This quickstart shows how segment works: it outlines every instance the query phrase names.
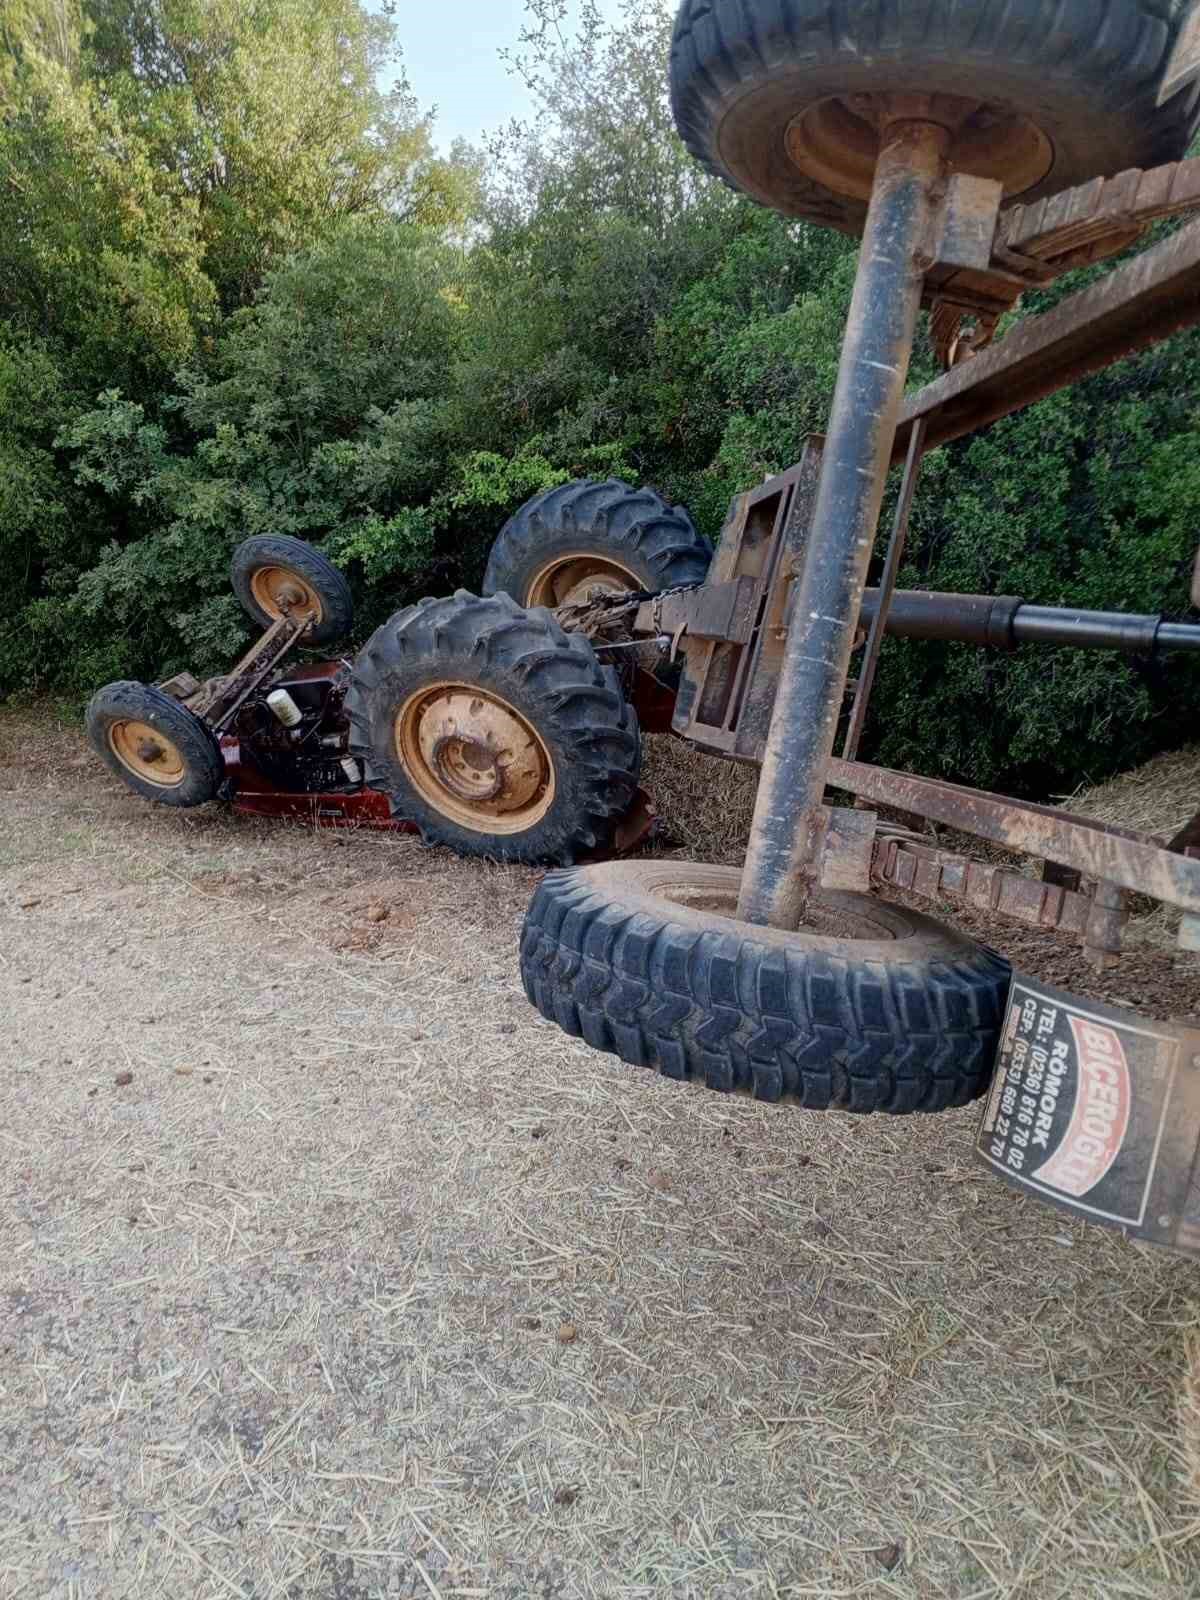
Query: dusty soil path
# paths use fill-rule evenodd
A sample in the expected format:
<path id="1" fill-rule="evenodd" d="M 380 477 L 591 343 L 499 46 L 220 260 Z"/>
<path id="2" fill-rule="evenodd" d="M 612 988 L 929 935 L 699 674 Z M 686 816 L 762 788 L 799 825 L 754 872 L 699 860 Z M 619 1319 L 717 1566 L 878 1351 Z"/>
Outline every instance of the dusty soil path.
<path id="1" fill-rule="evenodd" d="M 979 1600 L 1198 1595 L 1200 1520 L 1186 1496 L 1177 1415 L 1188 1332 L 1200 1323 L 1200 1267 L 1065 1221 L 996 1185 L 968 1159 L 974 1113 L 892 1122 L 774 1110 L 660 1082 L 563 1038 L 526 1006 L 516 974 L 516 934 L 534 875 L 469 866 L 405 840 L 341 836 L 155 811 L 128 797 L 86 756 L 77 735 L 0 720 L 0 1170 L 5 1246 L 0 1276 L 0 1595 L 78 1600 L 398 1596 L 887 1596 Z"/>

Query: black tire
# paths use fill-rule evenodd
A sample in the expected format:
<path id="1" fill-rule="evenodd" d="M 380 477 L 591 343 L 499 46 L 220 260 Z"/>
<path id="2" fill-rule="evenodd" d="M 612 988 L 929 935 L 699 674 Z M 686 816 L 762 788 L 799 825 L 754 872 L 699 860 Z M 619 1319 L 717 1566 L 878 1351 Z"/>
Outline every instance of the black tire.
<path id="1" fill-rule="evenodd" d="M 313 616 L 303 643 L 312 645 L 330 643 L 348 634 L 353 624 L 354 608 L 352 595 L 346 578 L 318 548 L 302 540 L 287 535 L 250 537 L 235 549 L 231 563 L 231 581 L 234 592 L 250 619 L 266 629 L 277 620 L 281 611 L 255 589 L 264 573 L 278 571 L 292 575 L 305 590 L 305 602 Z"/>
<path id="2" fill-rule="evenodd" d="M 1133 167 L 1150 167 L 1183 157 L 1197 125 L 1199 84 L 1190 82 L 1160 107 L 1155 103 L 1183 21 L 1189 14 L 1188 0 L 933 0 L 816 5 L 810 0 L 683 0 L 676 18 L 670 56 L 671 94 L 676 124 L 687 147 L 710 172 L 774 210 L 853 233 L 861 232 L 867 204 L 860 173 L 871 170 L 869 125 L 843 121 L 845 96 L 897 92 L 944 94 L 983 103 L 991 131 L 979 122 L 970 160 L 961 144 L 954 165 L 1005 181 L 1008 199 L 1027 201 Z M 1007 155 L 999 155 L 999 117 L 1015 114 L 1032 122 L 1038 138 L 1014 128 Z M 830 156 L 841 175 L 858 174 L 835 184 L 829 177 Z"/>
<path id="3" fill-rule="evenodd" d="M 417 823 L 427 843 L 445 845 L 461 854 L 511 862 L 571 863 L 585 853 L 606 848 L 635 796 L 641 756 L 640 730 L 613 669 L 602 665 L 585 637 L 567 634 L 547 610 L 522 610 L 506 593 L 482 599 L 461 590 L 449 599 L 428 599 L 398 613 L 375 632 L 356 660 L 346 701 L 351 727 L 351 749 L 364 761 L 368 784 L 389 796 L 394 812 Z M 501 718 L 515 714 L 543 766 L 544 782 L 530 785 L 528 804 L 519 807 L 506 791 L 516 740 L 495 739 L 486 723 L 499 704 Z M 470 787 L 481 775 L 492 774 L 500 796 L 483 795 L 483 807 L 450 787 L 454 772 Z M 437 738 L 436 717 L 446 716 L 443 735 L 426 756 L 426 720 L 435 719 L 429 740 Z M 484 808 L 511 804 L 499 817 Z M 486 721 L 472 725 L 475 712 Z"/>
<path id="4" fill-rule="evenodd" d="M 734 920 L 740 870 L 663 861 L 614 863 L 546 875 L 528 911 L 521 947 L 521 971 L 528 998 L 544 1016 L 594 1047 L 676 1079 L 695 1079 L 718 1091 L 743 1090 L 765 1101 L 789 1100 L 806 1108 L 901 1114 L 960 1106 L 984 1093 L 993 1071 L 1011 968 L 1001 957 L 922 915 L 858 894 L 824 894 L 815 917 L 875 934 L 874 938 L 848 938 L 751 926 Z"/>
<path id="5" fill-rule="evenodd" d="M 93 696 L 86 714 L 86 728 L 90 743 L 111 771 L 139 796 L 155 803 L 183 809 L 203 805 L 216 797 L 225 776 L 219 744 L 209 727 L 186 707 L 156 687 L 130 680 L 106 685 Z M 139 758 L 136 744 L 144 743 L 147 749 L 157 746 L 158 754 Z"/>
<path id="6" fill-rule="evenodd" d="M 609 588 L 633 587 L 655 592 L 705 580 L 713 554 L 710 542 L 697 532 L 686 510 L 671 506 L 651 489 L 638 490 L 616 479 L 604 481 L 581 480 L 543 491 L 521 507 L 503 527 L 492 548 L 483 583 L 484 594 L 507 593 L 521 605 L 559 605 L 567 596 L 548 593 L 558 574 L 568 575 L 574 558 L 595 558 L 602 572 L 606 562 L 626 572 L 631 583 L 618 575 Z"/>

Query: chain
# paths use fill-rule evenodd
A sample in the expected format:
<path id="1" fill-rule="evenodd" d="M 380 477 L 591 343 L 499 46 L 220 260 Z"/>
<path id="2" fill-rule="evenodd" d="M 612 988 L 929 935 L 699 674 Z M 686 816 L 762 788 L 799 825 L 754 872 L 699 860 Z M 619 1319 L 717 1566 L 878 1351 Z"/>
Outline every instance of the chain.
<path id="1" fill-rule="evenodd" d="M 653 627 L 656 634 L 661 634 L 661 613 L 662 603 L 673 596 L 690 592 L 703 587 L 703 583 L 690 583 L 659 591 L 643 590 L 608 596 L 598 596 L 593 600 L 566 605 L 557 609 L 554 615 L 566 632 L 583 631 L 589 621 L 608 623 L 637 610 L 646 602 L 653 602 Z"/>

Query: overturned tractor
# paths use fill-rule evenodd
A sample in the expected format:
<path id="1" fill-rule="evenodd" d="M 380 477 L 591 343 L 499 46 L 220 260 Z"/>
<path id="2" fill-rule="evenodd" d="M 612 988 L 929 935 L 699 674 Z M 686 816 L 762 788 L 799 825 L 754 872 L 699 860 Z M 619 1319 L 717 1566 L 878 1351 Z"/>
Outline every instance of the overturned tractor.
<path id="1" fill-rule="evenodd" d="M 729 184 L 790 216 L 864 237 L 827 432 L 798 444 L 798 464 L 735 499 L 714 556 L 682 510 L 620 482 L 567 484 L 536 497 L 499 534 L 482 594 L 423 601 L 388 620 L 354 659 L 286 670 L 284 656 L 350 625 L 342 580 L 298 541 L 251 541 L 235 558 L 234 585 L 267 632 L 234 672 L 209 684 L 112 685 L 94 700 L 89 725 L 104 759 L 143 795 L 179 805 L 227 793 L 245 808 L 411 827 L 466 854 L 553 864 L 527 915 L 520 961 L 529 999 L 569 1034 L 668 1076 L 809 1107 L 904 1113 L 953 1107 L 986 1094 L 979 1158 L 1022 1188 L 1152 1239 L 1200 1248 L 1200 1185 L 1191 1184 L 1200 1138 L 1200 1034 L 1049 990 L 953 930 L 883 898 L 894 887 L 1079 938 L 1097 967 L 1117 962 L 1132 892 L 1181 909 L 1180 948 L 1200 951 L 1200 817 L 1169 843 L 1079 816 L 864 763 L 857 758 L 883 635 L 956 639 L 999 650 L 1030 641 L 1149 655 L 1200 648 L 1196 623 L 1049 607 L 1022 598 L 897 592 L 896 579 L 924 454 L 1200 320 L 1200 222 L 1163 238 L 1045 313 L 995 334 L 1024 291 L 1133 246 L 1153 222 L 1200 207 L 1200 162 L 1182 159 L 1200 118 L 1200 51 L 1195 7 L 1145 0 L 982 0 L 968 8 L 852 3 L 821 17 L 791 0 L 684 0 L 675 25 L 670 81 L 678 129 L 695 157 Z M 668 728 L 702 748 L 762 769 L 749 853 L 741 871 L 670 861 L 591 861 L 637 839 L 640 730 Z M 958 856 L 880 818 L 877 808 L 935 821 L 1041 863 L 1039 876 Z M 921 307 L 946 370 L 924 390 L 904 392 Z M 874 589 L 866 583 L 891 467 L 902 470 L 891 536 Z"/>

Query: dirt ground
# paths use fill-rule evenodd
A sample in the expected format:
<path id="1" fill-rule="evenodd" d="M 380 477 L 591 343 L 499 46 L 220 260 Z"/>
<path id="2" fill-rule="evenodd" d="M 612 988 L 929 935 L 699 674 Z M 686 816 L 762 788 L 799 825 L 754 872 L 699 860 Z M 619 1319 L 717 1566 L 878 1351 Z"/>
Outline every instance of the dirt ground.
<path id="1" fill-rule="evenodd" d="M 568 1039 L 535 1016 L 519 989 L 515 944 L 535 874 L 465 864 L 404 838 L 334 834 L 151 809 L 123 792 L 68 730 L 8 714 L 0 723 L 0 1165 L 5 1251 L 0 1273 L 0 1596 L 63 1600 L 622 1596 L 1071 1600 L 1200 1596 L 1200 1507 L 1189 1497 L 1178 1409 L 1200 1307 L 1200 1267 L 1027 1203 L 971 1163 L 974 1112 L 894 1121 L 773 1109 L 659 1081 Z M 1150 1004 L 1159 970 L 1174 1005 L 1194 1010 L 1200 979 L 1169 959 L 1129 973 L 1125 997 Z M 1021 961 L 1067 977 L 1063 948 L 1019 934 Z"/>

